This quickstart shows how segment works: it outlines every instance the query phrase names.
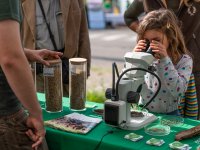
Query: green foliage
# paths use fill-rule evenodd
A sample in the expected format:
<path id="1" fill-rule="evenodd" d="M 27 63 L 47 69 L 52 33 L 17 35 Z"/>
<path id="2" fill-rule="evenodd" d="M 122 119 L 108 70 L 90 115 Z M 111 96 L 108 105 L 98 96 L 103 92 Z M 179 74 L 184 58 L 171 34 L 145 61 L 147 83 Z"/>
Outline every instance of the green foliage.
<path id="1" fill-rule="evenodd" d="M 106 101 L 105 95 L 105 91 L 103 90 L 99 91 L 95 90 L 89 90 L 87 93 L 87 100 L 90 101 L 100 103 L 104 103 L 105 99 Z"/>

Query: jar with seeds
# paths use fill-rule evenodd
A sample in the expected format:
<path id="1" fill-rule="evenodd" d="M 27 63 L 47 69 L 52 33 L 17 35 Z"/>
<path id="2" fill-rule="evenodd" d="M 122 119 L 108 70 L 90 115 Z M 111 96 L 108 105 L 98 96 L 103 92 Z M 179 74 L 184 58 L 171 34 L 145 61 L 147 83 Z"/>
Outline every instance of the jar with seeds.
<path id="1" fill-rule="evenodd" d="M 55 59 L 53 60 L 48 60 L 50 66 L 44 66 L 43 70 L 44 80 L 44 86 L 46 102 L 46 111 L 51 112 L 58 112 L 62 111 L 63 107 L 62 102 L 62 95 L 63 97 L 62 88 L 62 63 L 60 59 Z"/>
<path id="2" fill-rule="evenodd" d="M 36 62 L 31 62 L 30 64 L 31 72 L 33 77 L 35 88 L 36 90 Z"/>
<path id="3" fill-rule="evenodd" d="M 73 58 L 69 59 L 69 91 L 70 105 L 70 109 L 74 111 L 82 111 L 86 109 L 85 107 L 86 97 L 86 88 L 87 70 L 87 59 L 83 58 Z"/>

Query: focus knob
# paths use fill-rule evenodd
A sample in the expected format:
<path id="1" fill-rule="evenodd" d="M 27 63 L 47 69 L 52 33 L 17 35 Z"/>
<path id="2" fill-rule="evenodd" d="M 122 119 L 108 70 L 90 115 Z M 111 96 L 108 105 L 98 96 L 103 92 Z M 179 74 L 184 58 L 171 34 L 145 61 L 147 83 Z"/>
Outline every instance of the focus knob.
<path id="1" fill-rule="evenodd" d="M 127 94 L 127 102 L 130 103 L 136 103 L 136 105 L 139 101 L 140 97 L 139 93 L 133 91 L 129 91 Z"/>
<path id="2" fill-rule="evenodd" d="M 112 88 L 107 88 L 105 93 L 105 97 L 108 99 L 111 99 L 112 95 Z"/>

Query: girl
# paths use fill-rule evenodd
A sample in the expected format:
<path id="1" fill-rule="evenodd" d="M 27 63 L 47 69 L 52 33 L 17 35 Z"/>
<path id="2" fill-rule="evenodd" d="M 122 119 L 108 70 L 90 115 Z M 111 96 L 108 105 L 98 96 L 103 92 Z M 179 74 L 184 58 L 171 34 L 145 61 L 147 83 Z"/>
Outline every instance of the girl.
<path id="1" fill-rule="evenodd" d="M 133 51 L 139 52 L 146 48 L 146 40 L 150 40 L 150 46 L 155 54 L 154 55 L 156 59 L 153 64 L 156 69 L 156 74 L 160 77 L 161 81 L 161 87 L 160 91 L 154 100 L 149 104 L 148 109 L 153 112 L 161 113 L 172 114 L 178 115 L 178 105 L 187 88 L 187 86 L 192 70 L 192 66 L 193 62 L 189 52 L 186 48 L 183 37 L 182 33 L 179 28 L 177 23 L 177 19 L 175 15 L 171 11 L 164 9 L 160 9 L 149 13 L 145 16 L 143 20 L 140 24 L 138 30 L 138 42 Z M 148 102 L 155 93 L 158 87 L 158 81 L 154 76 L 147 73 L 145 76 L 145 80 L 141 94 L 143 99 L 141 102 L 144 104 Z"/>

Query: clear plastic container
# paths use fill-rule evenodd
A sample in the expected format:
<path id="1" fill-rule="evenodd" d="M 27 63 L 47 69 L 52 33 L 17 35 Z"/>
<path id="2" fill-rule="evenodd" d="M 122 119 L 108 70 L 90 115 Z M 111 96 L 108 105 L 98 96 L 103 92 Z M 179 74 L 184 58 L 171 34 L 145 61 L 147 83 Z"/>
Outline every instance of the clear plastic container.
<path id="1" fill-rule="evenodd" d="M 178 126 L 183 125 L 184 121 L 184 118 L 180 116 L 179 116 L 165 115 L 167 116 L 162 116 L 161 120 L 160 118 L 160 123 L 163 125 L 174 126 Z"/>
<path id="2" fill-rule="evenodd" d="M 86 88 L 87 70 L 87 59 L 83 58 L 73 58 L 69 59 L 69 89 L 70 105 L 70 109 L 73 111 L 82 111 L 86 109 L 85 105 L 86 99 Z"/>
<path id="3" fill-rule="evenodd" d="M 44 86 L 46 102 L 46 111 L 51 112 L 58 112 L 62 111 L 63 107 L 62 102 L 62 98 L 63 94 L 62 89 L 62 63 L 60 59 L 56 59 L 54 60 L 48 60 L 48 61 L 50 64 L 50 66 L 44 66 L 43 70 L 44 80 Z"/>

